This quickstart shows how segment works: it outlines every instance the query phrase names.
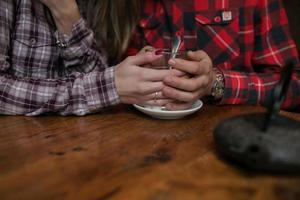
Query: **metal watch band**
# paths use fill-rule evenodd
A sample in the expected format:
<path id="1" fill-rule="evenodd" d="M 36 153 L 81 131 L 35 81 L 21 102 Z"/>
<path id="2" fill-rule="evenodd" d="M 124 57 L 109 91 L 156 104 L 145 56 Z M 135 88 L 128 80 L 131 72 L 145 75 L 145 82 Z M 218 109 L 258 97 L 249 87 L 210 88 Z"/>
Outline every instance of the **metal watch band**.
<path id="1" fill-rule="evenodd" d="M 213 68 L 214 71 L 216 75 L 216 78 L 214 82 L 212 87 L 211 94 L 214 98 L 215 99 L 221 99 L 223 97 L 224 93 L 225 85 L 224 80 L 224 76 L 222 72 L 217 68 Z"/>

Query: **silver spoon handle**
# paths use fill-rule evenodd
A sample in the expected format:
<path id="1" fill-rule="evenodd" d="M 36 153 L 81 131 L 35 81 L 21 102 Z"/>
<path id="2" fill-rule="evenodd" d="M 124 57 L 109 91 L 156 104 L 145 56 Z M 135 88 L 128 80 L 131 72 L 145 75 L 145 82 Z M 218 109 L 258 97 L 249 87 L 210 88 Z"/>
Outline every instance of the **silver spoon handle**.
<path id="1" fill-rule="evenodd" d="M 181 44 L 181 37 L 178 35 L 176 35 L 173 40 L 172 43 L 172 50 L 170 58 L 172 59 L 176 58 L 176 55 L 178 51 Z M 172 69 L 171 65 L 169 68 Z"/>

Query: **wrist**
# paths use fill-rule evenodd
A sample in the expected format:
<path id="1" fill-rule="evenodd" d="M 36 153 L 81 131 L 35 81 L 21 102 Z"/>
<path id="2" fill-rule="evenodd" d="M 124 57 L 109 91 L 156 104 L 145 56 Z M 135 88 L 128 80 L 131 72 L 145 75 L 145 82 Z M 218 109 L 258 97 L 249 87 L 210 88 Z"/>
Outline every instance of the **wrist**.
<path id="1" fill-rule="evenodd" d="M 63 33 L 68 34 L 69 34 L 72 32 L 72 28 L 75 23 L 81 18 L 78 6 L 75 4 L 76 5 L 71 5 L 64 9 L 56 7 L 58 6 L 53 7 L 49 7 L 55 22 L 58 30 Z"/>
<path id="2" fill-rule="evenodd" d="M 79 13 L 79 9 L 77 4 L 75 0 L 65 2 L 63 1 L 60 3 L 56 3 L 54 0 L 52 4 L 51 1 L 45 5 L 49 8 L 49 9 L 54 17 L 59 18 L 63 18 L 69 16 L 75 15 L 75 14 Z"/>

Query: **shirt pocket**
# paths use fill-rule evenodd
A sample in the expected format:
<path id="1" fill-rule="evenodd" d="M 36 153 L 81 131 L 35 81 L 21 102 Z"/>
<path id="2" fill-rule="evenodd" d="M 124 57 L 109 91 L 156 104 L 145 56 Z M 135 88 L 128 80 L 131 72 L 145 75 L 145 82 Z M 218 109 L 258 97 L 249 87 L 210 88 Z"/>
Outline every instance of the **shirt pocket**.
<path id="1" fill-rule="evenodd" d="M 166 21 L 164 16 L 162 15 L 148 14 L 150 15 L 144 15 L 140 20 L 138 24 L 138 26 L 142 33 L 144 41 L 144 46 L 146 45 L 150 45 L 156 48 L 162 48 L 160 49 L 166 48 L 170 48 L 171 46 L 171 40 L 170 33 L 166 29 Z"/>
<path id="2" fill-rule="evenodd" d="M 13 39 L 18 42 L 28 47 L 29 48 L 37 48 L 47 46 L 51 46 L 55 45 L 55 41 L 53 36 L 53 32 L 46 21 L 34 19 L 29 18 L 31 19 L 26 19 L 17 21 L 16 24 L 15 31 L 13 35 Z"/>
<path id="3" fill-rule="evenodd" d="M 198 48 L 207 52 L 212 59 L 215 65 L 230 61 L 238 57 L 240 53 L 239 38 L 239 14 L 238 9 L 232 9 L 228 10 L 224 10 L 202 11 L 195 14 L 196 28 L 197 40 Z"/>
<path id="4" fill-rule="evenodd" d="M 43 78 L 47 77 L 55 64 L 59 56 L 59 54 L 54 38 L 51 33 L 47 28 L 47 27 L 25 21 L 16 24 L 16 29 L 12 37 L 13 41 L 12 52 L 12 69 L 15 73 L 15 75 L 24 77 Z"/>

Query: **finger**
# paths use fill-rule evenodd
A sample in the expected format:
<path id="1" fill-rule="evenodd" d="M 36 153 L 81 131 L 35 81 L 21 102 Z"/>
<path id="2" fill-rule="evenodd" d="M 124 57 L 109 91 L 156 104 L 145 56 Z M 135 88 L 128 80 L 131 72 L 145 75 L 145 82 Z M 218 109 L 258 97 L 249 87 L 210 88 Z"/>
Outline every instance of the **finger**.
<path id="1" fill-rule="evenodd" d="M 166 103 L 165 108 L 168 110 L 174 110 L 172 111 L 183 110 L 190 109 L 192 107 L 193 103 L 176 102 L 171 102 L 167 104 Z"/>
<path id="2" fill-rule="evenodd" d="M 169 65 L 178 70 L 194 75 L 201 75 L 209 72 L 210 68 L 210 66 L 208 62 L 204 61 L 201 62 L 197 61 L 192 61 L 180 59 L 172 59 L 169 61 Z"/>
<path id="3" fill-rule="evenodd" d="M 148 68 L 152 68 L 151 64 L 144 64 L 146 65 L 142 65 L 141 67 Z"/>
<path id="4" fill-rule="evenodd" d="M 139 85 L 137 91 L 137 95 L 148 96 L 148 95 L 152 95 L 150 99 L 154 97 L 152 96 L 157 92 L 158 92 L 160 96 L 158 97 L 163 97 L 162 91 L 161 93 L 160 91 L 166 86 L 162 83 L 164 82 L 145 82 L 140 84 Z"/>
<path id="5" fill-rule="evenodd" d="M 155 101 L 153 100 L 146 101 L 143 105 L 147 106 L 151 105 L 149 106 L 165 106 L 165 105 L 170 103 L 174 100 L 168 99 L 159 99 Z"/>
<path id="6" fill-rule="evenodd" d="M 163 91 L 159 91 L 157 92 L 153 92 L 149 94 L 145 95 L 144 95 L 140 98 L 145 101 L 156 100 L 162 99 L 166 99 L 168 98 L 164 96 L 162 92 Z"/>
<path id="7" fill-rule="evenodd" d="M 156 55 L 155 52 L 146 52 L 144 53 L 140 53 L 134 56 L 130 56 L 126 58 L 126 62 L 130 63 L 128 64 L 139 66 L 151 63 L 158 59 L 162 57 L 162 55 Z"/>
<path id="8" fill-rule="evenodd" d="M 180 70 L 174 69 L 175 68 L 171 69 L 171 75 L 179 77 L 187 76 L 188 74 L 187 73 Z"/>
<path id="9" fill-rule="evenodd" d="M 190 92 L 184 91 L 174 88 L 167 86 L 165 86 L 162 91 L 164 96 L 168 98 L 170 98 L 178 101 L 187 102 L 193 102 L 202 97 L 202 94 L 205 93 L 201 90 L 199 90 L 194 92 Z"/>
<path id="10" fill-rule="evenodd" d="M 142 48 L 138 53 L 139 54 L 141 54 L 147 52 L 151 52 L 155 51 L 155 48 L 151 46 L 146 46 Z"/>
<path id="11" fill-rule="evenodd" d="M 169 75 L 180 77 L 189 77 L 188 74 L 182 71 L 175 69 L 170 70 L 168 69 L 158 69 L 151 67 L 153 66 L 146 65 L 142 67 L 150 69 L 152 70 L 146 70 L 143 72 L 143 76 L 145 80 L 150 81 L 161 81 L 167 76 L 171 76 Z"/>
<path id="12" fill-rule="evenodd" d="M 208 54 L 205 52 L 201 50 L 197 50 L 199 51 L 189 51 L 187 54 L 187 59 L 190 60 L 195 61 L 199 61 L 199 62 L 205 59 L 209 58 Z"/>
<path id="13" fill-rule="evenodd" d="M 164 79 L 164 83 L 169 86 L 175 88 L 186 91 L 192 92 L 198 90 L 202 88 L 207 88 L 209 83 L 209 80 L 207 76 L 203 76 L 192 78 L 180 77 L 172 76 L 168 76 Z"/>
<path id="14" fill-rule="evenodd" d="M 141 69 L 143 70 L 140 75 L 142 80 L 147 81 L 163 81 L 163 80 L 165 77 L 170 75 L 171 73 L 171 71 L 167 69 L 158 69 L 146 68 Z"/>
<path id="15" fill-rule="evenodd" d="M 131 95 L 133 94 L 127 96 L 123 96 L 121 100 L 123 102 L 121 103 L 134 104 L 147 105 L 147 102 L 152 102 L 152 103 L 157 101 L 160 102 L 165 102 L 165 104 L 171 102 L 171 100 L 166 98 L 162 93 L 160 90 L 159 92 L 155 92 L 148 94 L 144 95 L 138 94 Z M 160 105 L 159 103 L 158 105 Z"/>

